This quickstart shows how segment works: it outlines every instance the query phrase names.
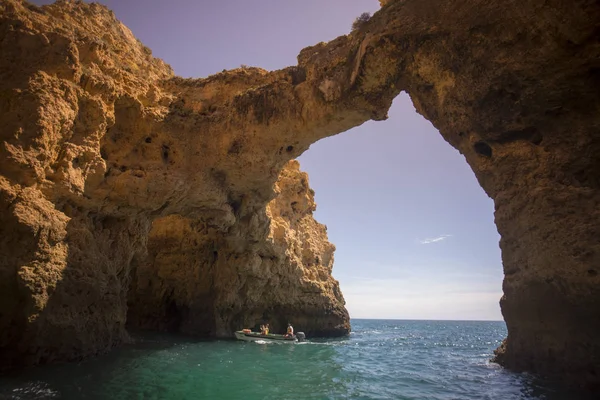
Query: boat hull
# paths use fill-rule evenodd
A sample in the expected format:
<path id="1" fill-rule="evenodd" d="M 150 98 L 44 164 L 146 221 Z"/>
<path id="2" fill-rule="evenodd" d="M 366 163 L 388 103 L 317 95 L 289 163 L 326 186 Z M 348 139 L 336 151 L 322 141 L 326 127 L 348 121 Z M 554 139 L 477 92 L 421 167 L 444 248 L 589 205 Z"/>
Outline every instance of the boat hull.
<path id="1" fill-rule="evenodd" d="M 262 335 L 256 332 L 246 333 L 242 331 L 236 331 L 235 334 L 236 339 L 244 341 L 267 341 L 271 342 L 292 343 L 299 341 L 295 336 L 290 337 L 286 337 L 283 335 L 278 335 L 272 334 L 266 335 Z"/>

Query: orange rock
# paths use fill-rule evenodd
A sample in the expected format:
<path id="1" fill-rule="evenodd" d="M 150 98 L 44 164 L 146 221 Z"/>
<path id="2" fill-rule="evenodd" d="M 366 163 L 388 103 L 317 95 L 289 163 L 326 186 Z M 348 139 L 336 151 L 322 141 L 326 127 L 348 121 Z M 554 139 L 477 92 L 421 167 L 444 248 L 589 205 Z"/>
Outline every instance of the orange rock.
<path id="1" fill-rule="evenodd" d="M 348 318 L 337 283 L 330 275 L 333 249 L 322 227 L 311 218 L 314 201 L 305 177 L 291 161 L 316 141 L 372 120 L 384 120 L 394 97 L 407 90 L 415 106 L 466 159 L 486 193 L 494 199 L 505 274 L 502 308 L 509 335 L 497 358 L 505 366 L 541 372 L 586 385 L 600 385 L 600 325 L 600 243 L 597 236 L 600 219 L 600 171 L 598 29 L 600 7 L 596 2 L 552 0 L 542 6 L 535 0 L 393 0 L 353 33 L 301 50 L 298 65 L 273 72 L 247 66 L 201 79 L 175 78 L 170 67 L 156 58 L 102 5 L 63 1 L 40 8 L 18 0 L 0 2 L 0 238 L 0 354 L 2 368 L 71 359 L 105 351 L 127 339 L 125 324 L 221 336 L 268 317 L 275 332 L 289 316 L 308 333 L 343 334 L 349 331 Z"/>

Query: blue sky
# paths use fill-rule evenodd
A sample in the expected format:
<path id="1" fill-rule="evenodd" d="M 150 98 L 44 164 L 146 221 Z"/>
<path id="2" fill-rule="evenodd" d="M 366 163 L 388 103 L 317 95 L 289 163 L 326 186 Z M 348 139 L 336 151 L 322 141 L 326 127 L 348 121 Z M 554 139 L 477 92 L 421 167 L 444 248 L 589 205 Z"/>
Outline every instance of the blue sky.
<path id="1" fill-rule="evenodd" d="M 445 142 L 433 126 L 416 113 L 408 96 L 404 93 L 395 100 L 387 121 L 366 123 L 340 135 L 319 141 L 299 158 L 302 169 L 308 172 L 318 206 L 315 218 L 327 225 L 330 239 L 336 246 L 334 275 L 340 282 L 352 318 L 455 319 L 501 320 L 498 302 L 501 296 L 502 271 L 497 231 L 493 222 L 493 204 L 480 187 L 463 157 Z M 244 64 L 272 70 L 296 64 L 296 56 L 303 47 L 330 40 L 348 32 L 355 17 L 365 11 L 375 12 L 379 7 L 378 0 L 306 0 L 299 2 L 275 0 L 229 0 L 206 2 L 187 0 L 105 0 L 100 2 L 107 5 L 155 55 L 170 64 L 178 75 L 186 77 L 202 77 Z M 37 0 L 36 4 L 51 3 Z"/>

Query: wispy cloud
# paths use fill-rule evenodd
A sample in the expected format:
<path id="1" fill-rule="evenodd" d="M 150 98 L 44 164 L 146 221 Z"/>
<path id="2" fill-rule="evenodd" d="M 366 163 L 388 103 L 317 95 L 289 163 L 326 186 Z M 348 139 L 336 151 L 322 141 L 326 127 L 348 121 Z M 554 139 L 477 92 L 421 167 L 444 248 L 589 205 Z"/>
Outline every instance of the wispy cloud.
<path id="1" fill-rule="evenodd" d="M 431 238 L 427 238 L 418 242 L 421 244 L 429 244 L 439 242 L 444 240 L 450 237 L 452 237 L 452 235 L 442 235 L 437 237 Z"/>

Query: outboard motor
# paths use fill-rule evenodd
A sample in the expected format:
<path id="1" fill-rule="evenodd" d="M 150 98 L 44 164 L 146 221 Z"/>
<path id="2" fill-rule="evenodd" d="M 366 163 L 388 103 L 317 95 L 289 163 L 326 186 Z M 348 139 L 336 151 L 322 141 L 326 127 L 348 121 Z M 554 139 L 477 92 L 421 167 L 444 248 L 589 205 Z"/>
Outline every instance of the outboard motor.
<path id="1" fill-rule="evenodd" d="M 306 336 L 305 336 L 304 332 L 297 332 L 296 335 L 298 342 L 304 342 L 306 340 Z"/>

